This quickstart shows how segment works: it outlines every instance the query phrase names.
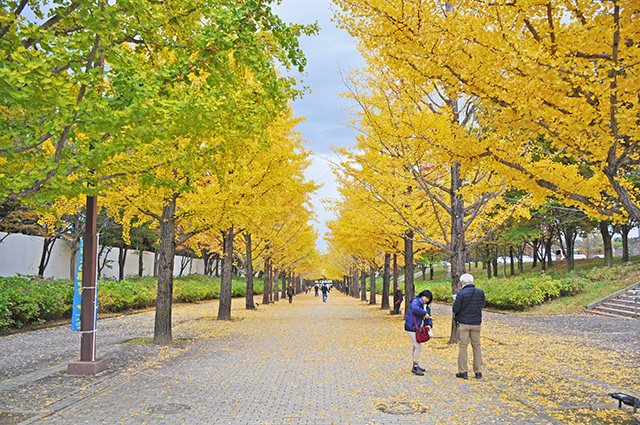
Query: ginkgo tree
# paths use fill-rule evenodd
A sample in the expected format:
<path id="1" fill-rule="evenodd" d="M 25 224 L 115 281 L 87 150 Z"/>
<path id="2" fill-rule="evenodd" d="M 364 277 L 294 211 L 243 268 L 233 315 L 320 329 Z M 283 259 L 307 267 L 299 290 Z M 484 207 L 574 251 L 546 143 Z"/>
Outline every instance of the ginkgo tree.
<path id="1" fill-rule="evenodd" d="M 65 192 L 70 198 L 79 193 L 97 193 L 112 176 L 94 172 L 110 164 L 116 155 L 138 148 L 159 138 L 167 139 L 205 133 L 235 122 L 227 120 L 220 110 L 235 111 L 236 92 L 251 89 L 242 97 L 255 105 L 270 105 L 250 115 L 252 119 L 259 114 L 277 115 L 296 92 L 293 78 L 277 75 L 276 63 L 302 68 L 305 60 L 298 46 L 297 36 L 315 32 L 315 26 L 286 25 L 272 13 L 269 0 L 225 1 L 196 0 L 188 2 L 159 3 L 67 1 L 55 2 L 39 0 L 7 3 L 0 11 L 0 49 L 4 59 L 0 65 L 0 96 L 2 100 L 0 126 L 0 198 L 33 195 L 45 200 Z M 247 68 L 258 84 L 244 85 Z M 238 124 L 249 128 L 260 123 L 241 120 Z"/>
<path id="2" fill-rule="evenodd" d="M 341 198 L 334 201 L 332 208 L 337 214 L 337 219 L 328 223 L 329 232 L 328 241 L 335 247 L 341 247 L 352 256 L 359 261 L 361 272 L 368 274 L 370 281 L 370 289 L 369 300 L 370 304 L 376 304 L 376 296 L 375 273 L 384 265 L 385 278 L 383 284 L 381 309 L 389 309 L 388 297 L 390 286 L 388 268 L 390 264 L 390 256 L 393 249 L 392 244 L 400 230 L 392 231 L 384 226 L 393 227 L 387 218 L 381 213 L 380 208 L 376 209 L 369 193 L 366 189 L 346 176 L 338 174 L 337 178 L 339 185 L 338 189 L 341 194 Z"/>
<path id="3" fill-rule="evenodd" d="M 303 140 L 294 128 L 300 120 L 288 113 L 272 124 L 266 131 L 266 143 L 251 143 L 243 145 L 244 153 L 234 161 L 227 163 L 224 169 L 216 175 L 218 190 L 207 199 L 208 205 L 212 202 L 216 206 L 207 210 L 210 217 L 216 217 L 216 227 L 218 234 L 227 236 L 226 245 L 229 255 L 225 250 L 223 260 L 223 269 L 230 273 L 230 266 L 237 252 L 234 246 L 235 237 L 240 233 L 244 234 L 244 261 L 246 270 L 255 268 L 252 264 L 254 260 L 265 262 L 269 257 L 269 253 L 281 248 L 279 244 L 287 244 L 291 236 L 288 232 L 302 215 L 306 223 L 309 219 L 304 206 L 312 192 L 318 187 L 314 182 L 305 180 L 304 172 L 309 164 L 308 157 L 310 153 L 303 145 Z M 218 319 L 230 318 L 230 275 L 223 279 L 223 285 L 228 284 L 228 302 L 221 297 Z M 259 247 L 258 255 L 253 255 L 253 244 Z M 246 306 L 252 309 L 252 302 L 248 297 Z M 226 158 L 224 152 L 220 151 L 220 159 Z"/>
<path id="4" fill-rule="evenodd" d="M 408 85 L 373 55 L 366 55 L 369 65 L 365 72 L 354 73 L 347 96 L 354 100 L 360 108 L 355 122 L 360 131 L 354 154 L 343 149 L 340 153 L 347 158 L 340 171 L 350 176 L 370 192 L 373 204 L 386 210 L 385 216 L 394 224 L 397 234 L 406 234 L 413 240 L 430 244 L 449 255 L 451 259 L 452 290 L 454 294 L 460 289 L 459 276 L 465 273 L 465 263 L 468 251 L 486 238 L 514 214 L 527 214 L 521 207 L 527 196 L 511 189 L 514 182 L 497 174 L 481 161 L 462 161 L 449 147 L 451 141 L 465 146 L 474 144 L 484 136 L 485 129 L 475 127 L 474 121 L 475 107 L 472 99 L 459 100 L 451 98 L 436 85 L 427 83 L 422 86 Z"/>
<path id="5" fill-rule="evenodd" d="M 97 194 L 113 185 L 131 190 L 134 186 L 138 194 L 162 191 L 162 213 L 153 212 L 160 220 L 162 238 L 160 261 L 159 298 L 169 305 L 155 311 L 162 317 L 158 340 L 170 341 L 170 303 L 175 224 L 175 201 L 180 195 L 194 190 L 194 182 L 202 182 L 201 176 L 190 175 L 196 170 L 207 170 L 202 161 L 222 146 L 228 152 L 249 138 L 265 139 L 259 134 L 286 109 L 288 101 L 298 93 L 295 80 L 279 72 L 294 68 L 302 70 L 305 60 L 298 46 L 298 35 L 315 33 L 315 26 L 286 25 L 272 13 L 269 0 L 227 1 L 196 0 L 189 3 L 153 4 L 92 2 L 22 2 L 2 9 L 0 25 L 3 54 L 9 59 L 0 66 L 3 115 L 0 160 L 3 175 L 0 181 L 0 197 L 34 196 L 42 200 L 58 195 Z M 29 7 L 36 17 L 30 20 Z M 132 194 L 123 189 L 121 196 Z M 125 213 L 123 221 L 132 218 Z"/>
<path id="6" fill-rule="evenodd" d="M 307 152 L 299 146 L 299 139 L 290 134 L 298 121 L 287 114 L 272 122 L 264 122 L 264 127 L 255 133 L 255 138 L 247 139 L 241 144 L 231 140 L 227 142 L 223 137 L 239 137 L 246 134 L 228 126 L 229 130 L 213 140 L 204 139 L 197 146 L 187 139 L 161 140 L 123 156 L 119 166 L 124 167 L 155 159 L 154 154 L 162 152 L 166 163 L 153 168 L 153 184 L 147 183 L 145 175 L 135 175 L 113 186 L 106 195 L 107 203 L 122 223 L 127 229 L 134 217 L 147 216 L 153 218 L 160 229 L 160 253 L 158 265 L 158 295 L 154 341 L 163 344 L 171 342 L 171 305 L 175 248 L 199 233 L 211 240 L 217 240 L 223 248 L 223 263 L 218 320 L 229 320 L 231 309 L 231 266 L 234 256 L 234 237 L 258 217 L 275 215 L 278 205 L 266 201 L 271 197 L 277 198 L 282 191 L 290 191 L 305 200 L 307 190 L 315 190 L 315 184 L 302 181 L 301 176 L 306 165 Z"/>
<path id="7" fill-rule="evenodd" d="M 525 0 L 516 2 L 411 0 L 335 0 L 340 7 L 339 20 L 358 40 L 364 50 L 373 52 L 406 84 L 417 87 L 433 83 L 452 98 L 473 98 L 478 125 L 493 129 L 473 143 L 462 143 L 455 139 L 442 140 L 443 145 L 459 158 L 476 158 L 487 162 L 488 167 L 516 181 L 519 188 L 531 194 L 531 199 L 540 205 L 551 193 L 570 206 L 580 206 L 592 215 L 610 215 L 621 211 L 616 202 L 634 219 L 640 216 L 639 201 L 635 187 L 640 161 L 638 115 L 640 109 L 637 94 L 640 89 L 639 68 L 640 19 L 637 1 L 599 1 Z"/>

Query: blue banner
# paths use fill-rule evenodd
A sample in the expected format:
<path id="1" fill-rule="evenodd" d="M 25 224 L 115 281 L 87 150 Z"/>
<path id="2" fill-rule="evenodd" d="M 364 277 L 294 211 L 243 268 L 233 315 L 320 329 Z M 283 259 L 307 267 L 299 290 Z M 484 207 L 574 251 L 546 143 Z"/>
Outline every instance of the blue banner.
<path id="1" fill-rule="evenodd" d="M 75 276 L 74 291 L 72 310 L 71 330 L 76 331 L 81 331 L 81 319 L 82 287 L 83 254 L 83 240 L 81 237 L 78 255 L 76 272 Z"/>

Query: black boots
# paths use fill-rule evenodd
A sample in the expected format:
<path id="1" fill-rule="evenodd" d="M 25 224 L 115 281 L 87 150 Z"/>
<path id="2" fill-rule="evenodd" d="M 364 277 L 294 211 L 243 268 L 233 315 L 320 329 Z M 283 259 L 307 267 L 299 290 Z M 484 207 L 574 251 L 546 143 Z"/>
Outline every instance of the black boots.
<path id="1" fill-rule="evenodd" d="M 463 379 L 468 379 L 468 373 L 466 372 L 462 373 L 456 373 L 455 377 Z M 482 373 L 480 372 L 475 373 L 475 379 L 481 379 L 482 377 Z"/>
<path id="2" fill-rule="evenodd" d="M 411 371 L 414 374 L 420 376 L 424 376 L 424 372 L 425 370 L 421 368 L 416 364 L 414 364 Z"/>

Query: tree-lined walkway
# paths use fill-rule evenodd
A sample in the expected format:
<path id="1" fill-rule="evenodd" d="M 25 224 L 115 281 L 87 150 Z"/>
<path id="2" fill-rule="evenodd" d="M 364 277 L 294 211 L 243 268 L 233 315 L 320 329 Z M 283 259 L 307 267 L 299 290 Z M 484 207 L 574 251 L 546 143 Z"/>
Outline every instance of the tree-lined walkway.
<path id="1" fill-rule="evenodd" d="M 400 318 L 333 291 L 326 304 L 312 294 L 296 296 L 292 305 L 284 301 L 251 312 L 243 309 L 243 299 L 234 304 L 232 322 L 211 320 L 217 309 L 216 302 L 175 308 L 175 337 L 182 339 L 174 348 L 135 343 L 120 343 L 135 337 L 152 337 L 153 312 L 101 320 L 98 354 L 107 352 L 112 366 L 104 375 L 93 377 L 70 376 L 54 365 L 74 359 L 79 346 L 77 335 L 63 327 L 0 337 L 0 351 L 5 354 L 0 362 L 0 424 L 20 423 L 49 424 L 107 423 L 146 424 L 288 424 L 407 424 L 502 423 L 524 424 L 585 423 L 591 418 L 605 418 L 600 423 L 631 423 L 631 417 L 612 410 L 596 411 L 591 407 L 616 407 L 606 393 L 613 391 L 640 393 L 637 365 L 640 360 L 640 332 L 635 321 L 587 316 L 540 318 L 487 313 L 484 328 L 485 379 L 463 381 L 454 377 L 457 348 L 447 345 L 450 306 L 434 306 L 437 337 L 426 345 L 421 360 L 427 371 L 423 378 L 410 374 L 410 345 Z M 382 412 L 380 406 L 402 413 L 408 409 L 423 409 L 422 413 L 403 415 Z M 584 410 L 565 410 L 580 405 Z"/>

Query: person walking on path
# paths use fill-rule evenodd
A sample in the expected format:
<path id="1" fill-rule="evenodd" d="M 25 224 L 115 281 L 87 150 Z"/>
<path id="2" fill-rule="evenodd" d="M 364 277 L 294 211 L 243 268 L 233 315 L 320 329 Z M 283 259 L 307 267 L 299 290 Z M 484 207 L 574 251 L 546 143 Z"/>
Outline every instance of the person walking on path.
<path id="1" fill-rule="evenodd" d="M 326 284 L 323 284 L 321 289 L 322 293 L 323 302 L 326 302 L 329 290 Z"/>
<path id="2" fill-rule="evenodd" d="M 416 333 L 419 327 L 427 326 L 431 330 L 433 323 L 431 316 L 430 304 L 432 300 L 432 293 L 428 290 L 424 290 L 409 302 L 409 310 L 405 318 L 405 329 L 412 343 L 412 359 L 413 363 L 411 372 L 416 375 L 420 376 L 424 375 L 425 370 L 419 366 L 419 358 L 422 348 L 421 344 L 416 341 Z"/>
<path id="3" fill-rule="evenodd" d="M 476 288 L 473 282 L 474 280 L 472 274 L 464 274 L 459 278 L 463 286 L 455 298 L 453 305 L 453 311 L 455 319 L 459 329 L 459 334 L 458 373 L 456 373 L 456 377 L 464 379 L 468 379 L 467 352 L 468 343 L 471 342 L 473 354 L 473 370 L 477 379 L 482 378 L 482 365 L 481 342 L 480 338 L 482 318 L 482 310 L 485 305 L 485 295 L 483 290 Z"/>
<path id="4" fill-rule="evenodd" d="M 292 285 L 289 285 L 286 292 L 287 294 L 288 300 L 289 298 L 289 303 L 292 303 L 292 299 L 294 294 L 294 291 Z"/>
<path id="5" fill-rule="evenodd" d="M 403 293 L 402 293 L 399 285 L 397 285 L 394 291 L 394 308 L 395 314 L 399 314 L 400 307 L 403 300 Z"/>
<path id="6" fill-rule="evenodd" d="M 319 294 L 318 290 L 319 292 L 319 288 L 317 283 L 314 287 L 315 292 L 315 296 L 316 298 Z"/>

